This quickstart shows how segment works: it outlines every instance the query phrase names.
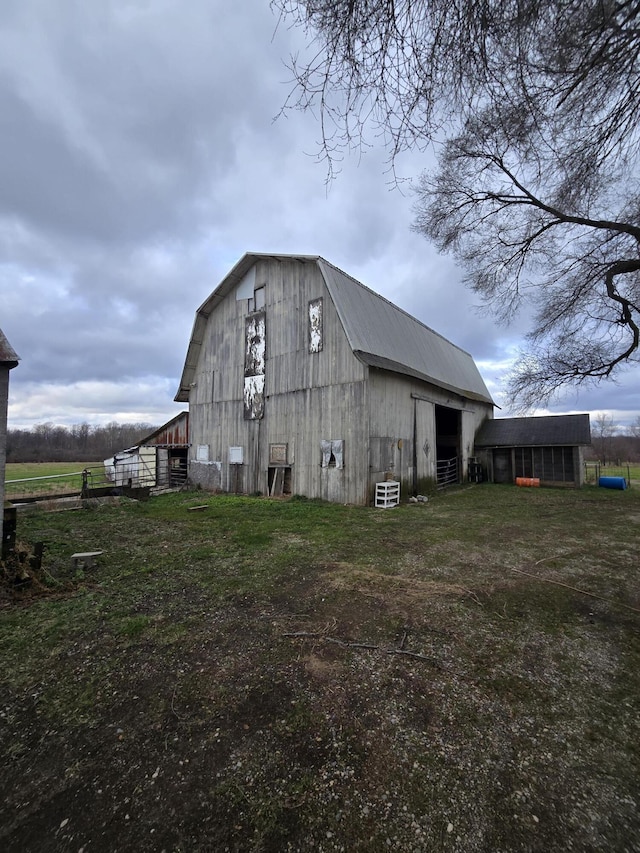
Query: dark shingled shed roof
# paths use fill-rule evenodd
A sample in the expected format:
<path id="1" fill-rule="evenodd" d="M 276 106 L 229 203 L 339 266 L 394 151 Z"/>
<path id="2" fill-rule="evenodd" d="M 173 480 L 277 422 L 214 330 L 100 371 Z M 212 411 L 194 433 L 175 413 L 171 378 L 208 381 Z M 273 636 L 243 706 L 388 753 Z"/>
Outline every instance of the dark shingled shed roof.
<path id="1" fill-rule="evenodd" d="M 482 447 L 572 446 L 591 444 L 589 414 L 567 415 L 496 419 L 486 420 L 479 429 L 475 439 L 475 446 Z"/>
<path id="2" fill-rule="evenodd" d="M 14 367 L 18 364 L 19 358 L 15 352 L 1 329 L 0 330 L 0 363 L 10 365 L 10 367 Z"/>

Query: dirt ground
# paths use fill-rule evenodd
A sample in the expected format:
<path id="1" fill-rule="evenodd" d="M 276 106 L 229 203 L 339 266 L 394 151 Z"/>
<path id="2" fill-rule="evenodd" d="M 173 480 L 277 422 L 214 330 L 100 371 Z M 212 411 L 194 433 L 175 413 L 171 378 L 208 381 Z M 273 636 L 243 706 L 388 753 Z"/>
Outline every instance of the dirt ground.
<path id="1" fill-rule="evenodd" d="M 543 585 L 504 569 L 481 575 L 488 551 L 451 540 L 437 541 L 433 513 L 428 544 L 399 518 L 383 521 L 387 543 L 405 542 L 390 571 L 332 546 L 334 559 L 314 559 L 303 535 L 281 534 L 278 549 L 295 548 L 292 564 L 269 589 L 231 589 L 215 595 L 193 568 L 208 561 L 194 549 L 179 572 L 161 539 L 154 546 L 165 554 L 129 600 L 117 575 L 108 594 L 105 577 L 90 576 L 45 598 L 27 598 L 1 610 L 13 626 L 13 673 L 0 679 L 0 744 L 2 751 L 0 846 L 6 853 L 33 851 L 372 851 L 640 851 L 639 765 L 639 603 L 622 570 L 607 586 L 591 583 L 592 597 L 559 586 Z M 530 570 L 579 588 L 591 575 L 588 548 L 574 559 L 571 579 L 552 563 L 526 564 Z M 632 564 L 635 547 L 632 540 L 617 565 Z M 246 569 L 256 575 L 265 567 L 248 554 Z M 277 552 L 261 559 L 275 566 Z M 629 505 L 627 524 L 639 508 Z"/>

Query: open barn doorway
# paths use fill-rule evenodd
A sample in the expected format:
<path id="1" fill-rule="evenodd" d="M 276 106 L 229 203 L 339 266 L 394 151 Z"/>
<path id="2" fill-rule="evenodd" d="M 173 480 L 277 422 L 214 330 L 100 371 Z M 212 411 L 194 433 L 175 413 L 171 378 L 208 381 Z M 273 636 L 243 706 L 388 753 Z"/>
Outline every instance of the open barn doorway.
<path id="1" fill-rule="evenodd" d="M 461 462 L 461 411 L 436 404 L 435 409 L 436 433 L 437 483 L 438 489 L 460 482 Z"/>
<path id="2" fill-rule="evenodd" d="M 268 469 L 268 495 L 274 497 L 291 496 L 291 467 L 287 466 L 270 466 Z"/>

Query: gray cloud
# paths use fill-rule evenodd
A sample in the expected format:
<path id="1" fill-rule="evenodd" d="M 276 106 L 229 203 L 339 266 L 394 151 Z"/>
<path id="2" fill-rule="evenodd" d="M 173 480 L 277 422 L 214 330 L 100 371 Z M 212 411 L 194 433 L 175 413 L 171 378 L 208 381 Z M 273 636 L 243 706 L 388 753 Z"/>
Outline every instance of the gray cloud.
<path id="1" fill-rule="evenodd" d="M 217 0 L 155 0 L 115 0 L 107 4 L 56 0 L 3 0 L 0 21 L 0 325 L 23 360 L 11 376 L 10 424 L 122 420 L 162 422 L 178 410 L 173 401 L 196 309 L 240 256 L 247 250 L 321 254 L 473 354 L 497 397 L 507 361 L 526 329 L 526 314 L 510 328 L 500 328 L 476 310 L 476 297 L 464 288 L 460 271 L 410 228 L 413 214 L 410 185 L 392 189 L 384 152 L 374 144 L 364 155 L 345 159 L 339 178 L 327 187 L 325 167 L 314 159 L 320 130 L 312 115 L 288 114 L 274 121 L 288 93 L 286 58 L 303 47 L 299 33 L 277 25 L 267 3 L 230 4 Z M 640 406 L 632 373 L 618 386 L 600 386 L 557 410 L 616 410 L 632 421 Z M 424 154 L 406 154 L 399 165 L 402 176 L 415 177 L 429 164 Z"/>

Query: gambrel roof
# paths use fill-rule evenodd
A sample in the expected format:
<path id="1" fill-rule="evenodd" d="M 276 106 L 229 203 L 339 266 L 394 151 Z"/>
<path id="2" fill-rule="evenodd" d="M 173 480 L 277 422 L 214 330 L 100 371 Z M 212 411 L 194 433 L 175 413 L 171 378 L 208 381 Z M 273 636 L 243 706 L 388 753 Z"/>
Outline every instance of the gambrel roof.
<path id="1" fill-rule="evenodd" d="M 565 415 L 494 419 L 486 420 L 481 426 L 475 438 L 475 447 L 518 447 L 591 445 L 590 420 L 588 414 Z"/>
<path id="2" fill-rule="evenodd" d="M 252 266 L 260 259 L 293 260 L 317 265 L 333 302 L 354 355 L 369 366 L 381 368 L 423 380 L 464 397 L 493 404 L 491 397 L 470 354 L 450 342 L 436 332 L 319 256 L 246 253 L 197 311 L 180 385 L 175 401 L 188 402 L 190 385 L 193 381 L 207 320 L 213 310 L 244 277 Z"/>

